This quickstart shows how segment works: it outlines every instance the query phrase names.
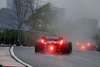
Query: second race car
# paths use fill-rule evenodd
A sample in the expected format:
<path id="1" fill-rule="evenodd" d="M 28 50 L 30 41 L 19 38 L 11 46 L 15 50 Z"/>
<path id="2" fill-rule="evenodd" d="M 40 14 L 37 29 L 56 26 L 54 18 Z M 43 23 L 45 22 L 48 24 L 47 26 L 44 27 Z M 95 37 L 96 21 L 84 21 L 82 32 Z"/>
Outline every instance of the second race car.
<path id="1" fill-rule="evenodd" d="M 94 50 L 94 46 L 89 42 L 77 42 L 76 44 L 78 48 L 85 50 L 89 50 L 92 51 Z"/>

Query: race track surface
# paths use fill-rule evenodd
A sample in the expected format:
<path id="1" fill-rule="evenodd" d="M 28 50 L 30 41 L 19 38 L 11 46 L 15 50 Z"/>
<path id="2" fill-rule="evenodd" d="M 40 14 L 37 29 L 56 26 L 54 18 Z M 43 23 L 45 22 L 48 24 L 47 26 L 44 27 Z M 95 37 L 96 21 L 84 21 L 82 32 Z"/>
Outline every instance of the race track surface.
<path id="1" fill-rule="evenodd" d="M 92 51 L 88 51 L 74 50 L 73 51 L 71 55 L 67 55 L 57 54 L 51 54 L 45 53 L 47 54 L 37 53 L 37 55 L 34 51 L 34 48 L 32 47 L 14 47 L 14 52 L 17 57 L 23 61 L 35 67 L 100 67 L 100 52 Z"/>

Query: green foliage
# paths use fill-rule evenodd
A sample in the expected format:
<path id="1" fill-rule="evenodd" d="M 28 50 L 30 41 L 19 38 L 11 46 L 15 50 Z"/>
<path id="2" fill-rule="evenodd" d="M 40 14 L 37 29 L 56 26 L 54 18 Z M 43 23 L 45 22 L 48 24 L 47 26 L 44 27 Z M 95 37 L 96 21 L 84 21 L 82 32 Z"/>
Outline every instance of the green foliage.
<path id="1" fill-rule="evenodd" d="M 35 9 L 33 13 L 32 12 L 32 16 L 31 14 L 30 17 L 26 20 L 26 24 L 28 24 L 31 28 L 32 30 L 45 31 L 46 31 L 47 27 L 48 24 L 49 26 L 49 24 L 54 22 L 56 14 L 56 13 L 57 12 L 52 9 L 53 7 L 51 3 L 48 3 L 44 5 L 37 9 Z"/>
<path id="2" fill-rule="evenodd" d="M 2 37 L 4 37 L 4 33 L 0 33 L 0 43 L 2 43 L 4 38 Z"/>
<path id="3" fill-rule="evenodd" d="M 5 67 L 1 65 L 0 65 L 0 67 Z"/>
<path id="4" fill-rule="evenodd" d="M 13 29 L 9 30 L 8 30 L 2 33 L 0 33 L 0 43 L 4 43 L 4 37 L 5 39 L 5 43 L 9 43 L 14 42 L 15 38 L 15 36 L 18 34 L 16 33 L 17 31 Z"/>
<path id="5" fill-rule="evenodd" d="M 12 44 L 16 43 L 16 42 L 18 38 L 18 30 L 11 29 L 9 30 L 4 31 L 6 32 L 0 33 L 0 43 L 5 43 Z M 20 30 L 19 33 L 19 38 L 20 44 L 19 42 L 20 45 L 27 44 L 33 44 L 35 40 L 34 39 L 36 38 L 33 38 L 33 33 L 28 31 L 24 31 Z M 5 42 L 4 40 L 5 37 Z"/>

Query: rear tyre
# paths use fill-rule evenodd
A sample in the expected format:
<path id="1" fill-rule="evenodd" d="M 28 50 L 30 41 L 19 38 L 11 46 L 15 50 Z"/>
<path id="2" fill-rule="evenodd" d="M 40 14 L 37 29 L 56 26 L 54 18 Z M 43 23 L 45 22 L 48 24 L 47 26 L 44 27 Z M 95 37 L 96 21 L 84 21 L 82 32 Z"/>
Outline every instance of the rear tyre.
<path id="1" fill-rule="evenodd" d="M 40 51 L 39 46 L 40 45 L 36 43 L 35 48 L 35 53 L 41 52 Z"/>
<path id="2" fill-rule="evenodd" d="M 73 43 L 69 42 L 65 44 L 62 49 L 62 54 L 68 54 L 68 55 L 72 53 L 72 44 Z"/>
<path id="3" fill-rule="evenodd" d="M 92 51 L 94 50 L 94 46 L 92 45 L 88 47 L 87 50 Z"/>
<path id="4" fill-rule="evenodd" d="M 68 46 L 69 50 L 69 54 L 73 53 L 72 52 L 72 43 L 70 42 L 68 43 L 69 47 Z"/>
<path id="5" fill-rule="evenodd" d="M 62 54 L 69 54 L 68 44 L 65 44 L 62 49 Z"/>
<path id="6" fill-rule="evenodd" d="M 39 42 L 37 42 L 35 46 L 35 53 L 39 52 L 44 53 L 45 53 L 44 48 L 45 46 Z"/>
<path id="7" fill-rule="evenodd" d="M 89 51 L 93 51 L 94 50 L 93 47 L 89 49 Z"/>

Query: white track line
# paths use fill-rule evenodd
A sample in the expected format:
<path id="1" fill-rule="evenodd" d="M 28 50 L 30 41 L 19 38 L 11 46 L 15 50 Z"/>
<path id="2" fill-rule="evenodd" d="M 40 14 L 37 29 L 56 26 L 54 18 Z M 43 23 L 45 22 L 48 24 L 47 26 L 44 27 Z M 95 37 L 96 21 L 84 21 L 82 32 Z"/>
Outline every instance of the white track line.
<path id="1" fill-rule="evenodd" d="M 13 51 L 14 47 L 13 46 L 10 48 L 10 52 L 13 57 L 19 62 L 24 65 L 28 67 L 34 67 L 22 61 L 15 55 Z"/>

